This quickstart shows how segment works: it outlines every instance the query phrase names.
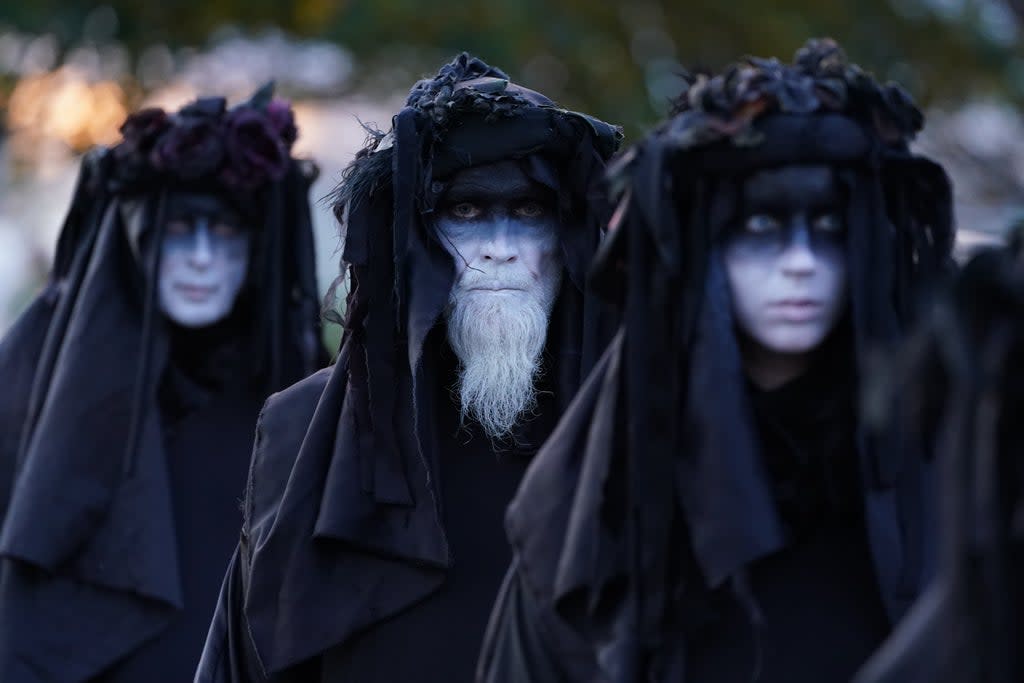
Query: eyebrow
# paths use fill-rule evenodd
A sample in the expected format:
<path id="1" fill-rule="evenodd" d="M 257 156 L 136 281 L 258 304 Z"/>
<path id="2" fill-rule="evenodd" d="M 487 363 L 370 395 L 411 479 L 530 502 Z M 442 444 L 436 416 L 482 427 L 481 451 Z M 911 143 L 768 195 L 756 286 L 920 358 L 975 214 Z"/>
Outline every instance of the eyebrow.
<path id="1" fill-rule="evenodd" d="M 842 208 L 844 204 L 844 195 L 835 188 L 815 188 L 811 191 L 802 193 L 797 203 L 789 193 L 753 192 L 745 192 L 742 198 L 741 205 L 743 212 L 749 213 L 753 210 L 764 210 L 782 212 L 791 210 L 795 205 L 802 209 L 819 210 L 823 209 Z"/>
<path id="2" fill-rule="evenodd" d="M 444 201 L 451 202 L 494 198 L 499 197 L 515 200 L 522 199 L 543 199 L 547 197 L 543 188 L 525 179 L 512 182 L 489 182 L 485 179 L 458 181 L 448 188 L 444 196 Z"/>
<path id="3" fill-rule="evenodd" d="M 794 210 L 794 204 L 777 197 L 750 198 L 740 206 L 743 214 L 765 213 L 780 214 L 788 213 Z M 825 211 L 840 211 L 845 207 L 841 196 L 813 197 L 803 201 L 795 210 L 816 212 Z"/>
<path id="4" fill-rule="evenodd" d="M 168 208 L 165 217 L 165 221 L 193 221 L 201 217 L 205 218 L 213 224 L 220 223 L 228 223 L 237 226 L 244 222 L 242 217 L 238 212 L 226 207 L 211 211 L 203 207 L 187 206 L 173 206 Z"/>

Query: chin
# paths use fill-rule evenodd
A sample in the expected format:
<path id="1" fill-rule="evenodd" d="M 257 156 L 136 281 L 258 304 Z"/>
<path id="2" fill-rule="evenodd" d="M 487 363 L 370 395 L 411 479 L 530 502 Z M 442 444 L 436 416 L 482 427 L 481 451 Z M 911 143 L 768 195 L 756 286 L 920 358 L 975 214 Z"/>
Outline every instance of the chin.
<path id="1" fill-rule="evenodd" d="M 775 353 L 789 355 L 796 355 L 808 353 L 819 347 L 824 341 L 828 334 L 828 330 L 816 326 L 810 329 L 793 328 L 776 330 L 762 337 L 756 339 L 762 346 Z"/>
<path id="2" fill-rule="evenodd" d="M 169 307 L 165 309 L 165 315 L 178 325 L 188 328 L 200 328 L 209 326 L 218 322 L 226 316 L 228 312 L 221 310 L 222 307 L 188 305 L 188 306 Z"/>

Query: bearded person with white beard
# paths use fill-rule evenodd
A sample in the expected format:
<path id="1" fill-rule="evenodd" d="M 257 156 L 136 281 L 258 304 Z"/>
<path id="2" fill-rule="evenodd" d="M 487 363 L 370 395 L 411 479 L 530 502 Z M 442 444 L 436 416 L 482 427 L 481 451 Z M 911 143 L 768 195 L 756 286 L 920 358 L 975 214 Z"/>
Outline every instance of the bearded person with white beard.
<path id="1" fill-rule="evenodd" d="M 508 436 L 519 421 L 536 407 L 536 387 L 549 316 L 562 281 L 555 212 L 546 193 L 528 179 L 516 161 L 505 161 L 459 171 L 444 196 L 441 214 L 436 223 L 446 250 L 454 257 L 456 281 L 451 290 L 447 315 L 447 339 L 460 362 L 457 384 L 462 416 L 474 418 L 488 436 L 497 439 Z"/>
<path id="2" fill-rule="evenodd" d="M 415 87 L 387 133 L 376 133 L 346 171 L 333 199 L 344 238 L 342 279 L 348 284 L 343 337 L 337 363 L 271 398 L 263 409 L 252 460 L 240 543 L 228 571 L 196 681 L 337 683 L 351 681 L 470 682 L 487 618 L 510 556 L 503 534 L 503 512 L 532 456 L 570 400 L 604 341 L 600 308 L 582 292 L 586 268 L 597 247 L 602 227 L 587 197 L 622 137 L 617 128 L 588 116 L 560 109 L 543 95 L 512 83 L 502 71 L 464 54 Z"/>

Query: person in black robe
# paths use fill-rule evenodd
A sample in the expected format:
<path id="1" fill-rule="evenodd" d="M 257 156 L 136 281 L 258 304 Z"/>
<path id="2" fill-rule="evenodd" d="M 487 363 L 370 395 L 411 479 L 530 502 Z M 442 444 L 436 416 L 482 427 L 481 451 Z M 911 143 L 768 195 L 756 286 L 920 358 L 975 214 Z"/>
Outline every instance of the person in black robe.
<path id="1" fill-rule="evenodd" d="M 608 176 L 617 207 L 590 276 L 595 289 L 620 299 L 625 314 L 619 332 L 527 473 L 508 511 L 507 527 L 515 558 L 489 624 L 478 670 L 479 681 L 585 681 L 810 682 L 847 680 L 913 602 L 931 570 L 928 463 L 915 443 L 897 430 L 866 432 L 859 383 L 875 350 L 898 342 L 922 295 L 951 268 L 952 225 L 949 182 L 941 167 L 908 151 L 908 142 L 924 123 L 921 115 L 898 85 L 881 86 L 847 59 L 832 40 L 810 41 L 790 64 L 750 57 L 721 74 L 692 77 L 672 116 L 613 164 Z"/>
<path id="2" fill-rule="evenodd" d="M 941 505 L 940 560 L 936 578 L 899 627 L 856 676 L 855 683 L 992 683 L 1024 680 L 1024 439 L 1019 407 L 1024 399 L 1024 235 L 1019 227 L 1007 247 L 978 253 L 965 268 L 922 329 L 893 360 L 892 378 L 883 389 L 895 400 L 912 402 L 914 409 L 908 420 L 929 438 L 939 464 Z"/>
<path id="3" fill-rule="evenodd" d="M 510 557 L 502 530 L 502 515 L 529 460 L 571 398 L 601 347 L 601 309 L 582 293 L 583 275 L 601 237 L 598 214 L 588 209 L 588 193 L 622 138 L 619 129 L 586 115 L 559 109 L 545 96 L 510 82 L 503 72 L 463 53 L 432 78 L 416 83 L 388 133 L 376 133 L 348 169 L 334 198 L 344 237 L 343 268 L 349 287 L 341 351 L 335 365 L 269 399 L 260 419 L 245 503 L 241 540 L 230 565 L 196 680 L 221 682 L 470 681 L 489 611 Z"/>
<path id="4" fill-rule="evenodd" d="M 328 363 L 319 332 L 319 307 L 308 196 L 316 166 L 290 157 L 296 131 L 289 103 L 273 99 L 269 87 L 229 110 L 223 98 L 202 98 L 174 113 L 148 108 L 130 116 L 122 126 L 123 142 L 86 154 L 47 285 L 0 342 L 0 532 L 0 679 L 6 683 L 79 682 L 182 682 L 190 679 L 199 658 L 226 564 L 235 544 L 255 420 L 265 397 Z"/>

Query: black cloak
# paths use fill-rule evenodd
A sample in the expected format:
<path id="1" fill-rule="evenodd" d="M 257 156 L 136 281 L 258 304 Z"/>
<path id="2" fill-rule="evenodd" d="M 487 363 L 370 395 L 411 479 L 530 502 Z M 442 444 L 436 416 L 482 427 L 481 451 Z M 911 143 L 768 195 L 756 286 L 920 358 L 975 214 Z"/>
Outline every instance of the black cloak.
<path id="1" fill-rule="evenodd" d="M 145 109 L 126 120 L 122 144 L 85 155 L 47 284 L 0 343 L 0 425 L 0 678 L 7 683 L 104 680 L 111 668 L 214 604 L 217 577 L 207 604 L 199 604 L 188 583 L 194 572 L 208 571 L 198 549 L 214 551 L 212 540 L 178 528 L 184 508 L 207 505 L 226 513 L 208 522 L 211 529 L 234 525 L 256 416 L 264 397 L 322 366 L 327 361 L 319 336 L 319 310 L 308 193 L 316 168 L 289 155 L 295 131 L 288 104 L 270 98 L 269 88 L 229 111 L 221 98 L 202 99 L 173 114 Z M 179 329 L 161 315 L 155 292 L 164 219 L 173 191 L 209 192 L 235 204 L 252 226 L 249 274 L 227 322 L 194 332 Z M 192 652 L 165 653 L 166 679 L 149 670 L 146 680 L 174 680 L 199 655 L 202 633 Z M 233 124 L 256 125 L 255 134 L 239 141 L 237 128 L 225 133 Z M 249 165 L 230 156 L 252 152 Z M 217 552 L 229 557 L 233 536 Z M 226 174 L 247 172 L 243 183 Z M 210 416 L 219 405 L 222 422 Z"/>
<path id="2" fill-rule="evenodd" d="M 907 141 L 922 125 L 921 115 L 898 86 L 881 87 L 844 57 L 832 41 L 811 41 L 789 66 L 774 60 L 747 59 L 718 77 L 696 76 L 669 119 L 619 158 L 608 172 L 617 207 L 591 274 L 594 288 L 623 302 L 624 323 L 567 413 L 531 465 L 508 512 L 507 527 L 516 557 L 486 636 L 478 677 L 485 681 L 683 681 L 686 666 L 679 621 L 688 619 L 695 595 L 727 585 L 757 625 L 758 609 L 746 573 L 753 562 L 785 547 L 786 540 L 763 459 L 733 327 L 729 290 L 716 244 L 735 207 L 737 180 L 754 170 L 799 163 L 832 165 L 849 198 L 846 218 L 852 354 L 859 372 L 867 370 L 873 349 L 897 342 L 917 306 L 920 288 L 949 269 L 952 240 L 950 186 L 940 166 L 908 152 Z M 913 601 L 929 573 L 930 540 L 925 459 L 897 430 L 874 434 L 860 428 L 856 436 L 865 522 L 882 601 L 890 619 L 895 622 Z"/>
<path id="3" fill-rule="evenodd" d="M 229 570 L 197 677 L 197 681 L 318 680 L 303 664 L 319 669 L 318 657 L 438 592 L 453 566 L 440 508 L 438 432 L 433 410 L 443 392 L 436 354 L 429 352 L 428 337 L 439 321 L 453 283 L 454 265 L 432 228 L 431 211 L 446 187 L 443 179 L 461 168 L 518 158 L 528 176 L 556 193 L 561 224 L 560 242 L 566 276 L 551 316 L 545 353 L 556 413 L 561 413 L 600 350 L 601 313 L 582 290 L 585 271 L 600 239 L 600 220 L 588 207 L 590 189 L 622 138 L 618 128 L 581 114 L 560 109 L 542 95 L 511 83 L 503 72 L 463 53 L 431 79 L 418 82 L 387 135 L 377 135 L 350 166 L 336 194 L 336 210 L 344 235 L 343 269 L 350 279 L 344 334 L 336 365 L 270 399 L 262 413 L 247 491 L 241 540 Z"/>
<path id="4" fill-rule="evenodd" d="M 1017 233 L 1007 248 L 979 253 L 963 270 L 951 290 L 919 332 L 893 360 L 892 378 L 883 389 L 894 400 L 914 402 L 911 423 L 931 438 L 940 464 L 941 552 L 936 578 L 888 641 L 857 675 L 856 683 L 933 683 L 1018 681 L 1024 679 L 1024 479 L 1023 440 L 1019 408 L 1024 396 L 1024 233 Z"/>

